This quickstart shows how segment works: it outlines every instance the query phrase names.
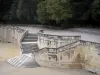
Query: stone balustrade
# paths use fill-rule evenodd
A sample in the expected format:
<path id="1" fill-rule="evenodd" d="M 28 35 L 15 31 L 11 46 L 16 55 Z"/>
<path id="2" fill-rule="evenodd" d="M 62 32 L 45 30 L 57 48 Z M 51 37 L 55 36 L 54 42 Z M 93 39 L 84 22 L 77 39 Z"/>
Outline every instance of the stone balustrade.
<path id="1" fill-rule="evenodd" d="M 41 34 L 38 34 L 38 46 L 40 49 L 33 54 L 35 54 L 34 58 L 35 57 L 36 62 L 42 66 L 51 67 L 68 68 L 83 68 L 87 70 L 95 72 L 99 74 L 100 74 L 100 43 L 99 43 L 88 41 L 81 40 L 81 36 L 61 36 L 55 35 L 43 34 L 39 33 Z M 10 26 L 10 25 L 8 26 L 0 25 L 0 41 L 5 42 L 13 43 L 19 46 L 20 50 L 21 48 L 21 42 L 25 35 L 28 34 L 28 31 L 25 30 L 15 26 Z"/>
<path id="2" fill-rule="evenodd" d="M 41 66 L 48 67 L 54 67 L 58 68 L 56 67 L 63 68 L 81 68 L 85 69 L 89 71 L 96 72 L 98 74 L 100 74 L 100 43 L 93 42 L 89 41 L 80 40 L 76 40 L 76 41 L 71 43 L 71 42 L 68 44 L 61 46 L 57 48 L 55 48 L 45 47 L 39 50 L 36 54 L 36 60 Z"/>
<path id="3" fill-rule="evenodd" d="M 55 35 L 43 34 L 39 34 L 38 37 L 38 44 L 40 49 L 45 47 L 52 48 L 57 48 L 63 46 L 67 44 L 69 44 L 76 41 L 81 39 L 81 36 L 61 36 Z"/>

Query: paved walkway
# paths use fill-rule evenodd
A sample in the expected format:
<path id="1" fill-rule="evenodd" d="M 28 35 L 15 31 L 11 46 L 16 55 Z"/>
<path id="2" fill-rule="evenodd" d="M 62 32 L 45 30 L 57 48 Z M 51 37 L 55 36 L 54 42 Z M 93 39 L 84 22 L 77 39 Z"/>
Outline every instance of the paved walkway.
<path id="1" fill-rule="evenodd" d="M 34 64 L 32 65 L 36 67 L 33 68 L 17 68 L 9 64 L 6 60 L 12 57 L 19 55 L 19 51 L 16 46 L 10 43 L 4 43 L 0 42 L 0 75 L 95 75 L 85 70 L 73 69 L 56 69 L 52 68 L 54 69 L 50 68 L 37 67 Z M 31 65 L 27 65 L 25 66 L 29 66 Z"/>
<path id="2" fill-rule="evenodd" d="M 59 69 L 45 68 L 41 67 L 31 68 L 17 68 L 10 65 L 6 62 L 0 62 L 0 75 L 95 75 L 89 72 L 84 70 L 74 69 Z"/>
<path id="3" fill-rule="evenodd" d="M 20 54 L 20 50 L 15 44 L 9 43 L 0 42 L 0 60 L 6 60 L 15 56 L 19 56 Z"/>
<path id="4" fill-rule="evenodd" d="M 91 28 L 93 29 L 89 28 L 75 28 L 64 30 L 58 30 L 50 29 L 39 27 L 35 27 L 25 26 L 21 26 L 21 28 L 23 28 L 27 30 L 29 30 L 30 33 L 35 33 L 42 29 L 42 31 L 43 29 L 45 34 L 59 35 L 67 35 L 65 36 L 70 35 L 81 35 L 81 40 L 89 41 L 94 42 L 100 43 L 100 30 L 99 29 L 95 29 Z"/>

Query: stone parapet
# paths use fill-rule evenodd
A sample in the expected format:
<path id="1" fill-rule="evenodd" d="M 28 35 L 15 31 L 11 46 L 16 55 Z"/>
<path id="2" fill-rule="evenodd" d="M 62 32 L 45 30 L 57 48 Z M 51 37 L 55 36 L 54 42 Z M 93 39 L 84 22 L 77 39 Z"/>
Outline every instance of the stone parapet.
<path id="1" fill-rule="evenodd" d="M 38 34 L 38 44 L 40 49 L 45 47 L 52 48 L 57 48 L 63 46 L 67 44 L 69 44 L 73 42 L 77 41 L 81 39 L 81 36 L 76 35 L 78 36 L 62 36 L 58 35 L 60 36 L 56 35 L 43 34 L 39 33 L 41 34 Z"/>
<path id="2" fill-rule="evenodd" d="M 5 42 L 9 42 L 17 44 L 19 44 L 21 40 L 26 33 L 27 31 L 18 27 L 14 26 L 8 26 L 0 25 L 0 41 Z"/>
<path id="3" fill-rule="evenodd" d="M 0 41 L 3 42 L 12 43 L 17 45 L 20 50 L 21 50 L 21 42 L 24 37 L 28 32 L 28 31 L 20 28 L 16 26 L 7 25 L 9 26 L 4 25 L 0 25 Z M 21 54 L 21 51 L 20 52 Z"/>

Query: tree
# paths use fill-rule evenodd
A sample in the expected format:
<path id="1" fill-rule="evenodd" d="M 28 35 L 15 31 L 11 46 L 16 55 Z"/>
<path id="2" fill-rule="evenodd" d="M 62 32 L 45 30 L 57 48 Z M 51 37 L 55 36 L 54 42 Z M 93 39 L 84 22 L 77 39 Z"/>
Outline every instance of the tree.
<path id="1" fill-rule="evenodd" d="M 17 20 L 17 14 L 16 14 L 18 7 L 18 1 L 20 0 L 14 0 L 12 4 L 11 8 L 9 12 L 9 20 Z"/>
<path id="2" fill-rule="evenodd" d="M 100 0 L 94 0 L 92 6 L 92 18 L 95 20 L 100 20 Z"/>
<path id="3" fill-rule="evenodd" d="M 5 15 L 6 14 L 7 14 L 12 4 L 12 1 L 14 0 L 0 0 L 0 19 L 4 19 Z"/>
<path id="4" fill-rule="evenodd" d="M 89 16 L 91 6 L 92 2 L 93 1 L 87 0 L 73 0 L 72 3 L 72 7 L 73 15 L 73 19 L 87 20 Z"/>
<path id="5" fill-rule="evenodd" d="M 20 21 L 21 20 L 33 21 L 35 18 L 34 16 L 36 15 L 36 1 L 34 0 L 19 0 L 18 5 L 17 15 Z"/>
<path id="6" fill-rule="evenodd" d="M 47 13 L 50 14 L 50 19 L 53 20 L 54 20 L 59 23 L 59 22 L 68 18 L 71 18 L 72 17 L 72 13 L 71 9 L 70 0 L 56 0 L 50 1 L 52 0 L 47 0 Z"/>
<path id="7" fill-rule="evenodd" d="M 47 12 L 46 5 L 46 1 L 39 1 L 38 6 L 37 4 L 37 9 L 38 21 L 43 24 L 47 22 L 49 20 L 49 16 Z"/>
<path id="8" fill-rule="evenodd" d="M 70 0 L 41 0 L 38 5 L 37 10 L 38 20 L 42 23 L 43 22 L 47 22 L 47 20 L 56 21 L 56 23 L 60 23 L 62 21 L 68 19 L 66 18 L 71 18 L 72 17 L 72 13 L 71 9 Z"/>

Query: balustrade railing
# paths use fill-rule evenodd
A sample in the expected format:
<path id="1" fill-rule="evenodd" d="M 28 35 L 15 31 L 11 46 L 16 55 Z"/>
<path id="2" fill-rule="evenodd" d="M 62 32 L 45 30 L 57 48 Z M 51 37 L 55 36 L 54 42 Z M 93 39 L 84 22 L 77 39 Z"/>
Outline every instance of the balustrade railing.
<path id="1" fill-rule="evenodd" d="M 46 47 L 38 50 L 37 52 L 46 52 L 54 54 L 55 52 L 55 54 L 59 52 L 64 51 L 71 49 L 73 49 L 80 45 L 80 41 L 78 41 L 68 44 L 65 45 L 57 48 L 48 48 Z M 50 52 L 50 49 L 52 49 L 52 52 Z"/>
<path id="2" fill-rule="evenodd" d="M 81 36 L 63 36 L 55 35 L 43 34 L 39 34 L 38 37 L 38 43 L 40 47 L 40 49 L 45 47 L 52 48 L 57 48 L 64 45 L 69 44 L 76 41 L 81 39 Z"/>

